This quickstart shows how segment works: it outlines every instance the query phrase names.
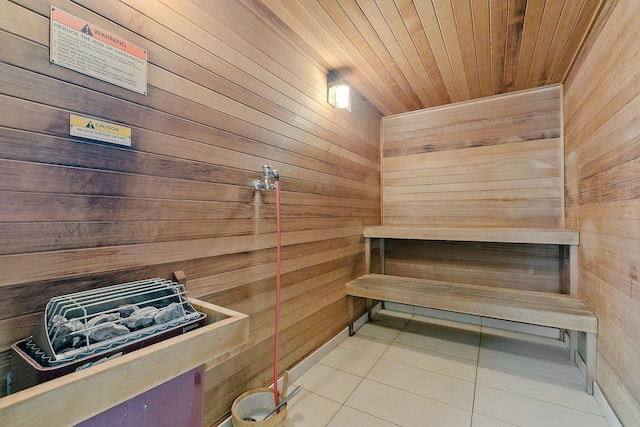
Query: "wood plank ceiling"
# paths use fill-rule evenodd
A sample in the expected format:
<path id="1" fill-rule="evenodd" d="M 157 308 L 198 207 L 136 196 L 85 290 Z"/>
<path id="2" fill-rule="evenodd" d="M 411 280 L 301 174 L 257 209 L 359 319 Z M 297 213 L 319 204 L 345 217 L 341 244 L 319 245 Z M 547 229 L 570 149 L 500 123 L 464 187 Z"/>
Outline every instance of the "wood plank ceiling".
<path id="1" fill-rule="evenodd" d="M 261 9 L 260 2 L 274 14 L 272 24 L 285 36 L 291 38 L 330 70 L 336 70 L 385 115 L 399 113 L 550 84 L 563 82 L 584 42 L 597 14 L 605 0 L 255 0 L 247 2 Z"/>

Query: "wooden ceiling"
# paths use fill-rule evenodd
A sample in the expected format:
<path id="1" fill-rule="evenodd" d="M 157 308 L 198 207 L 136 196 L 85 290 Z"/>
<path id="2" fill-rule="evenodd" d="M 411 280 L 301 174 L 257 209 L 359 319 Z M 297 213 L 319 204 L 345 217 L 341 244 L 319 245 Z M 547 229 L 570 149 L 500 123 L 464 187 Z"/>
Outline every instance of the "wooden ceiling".
<path id="1" fill-rule="evenodd" d="M 605 0 L 259 0 L 275 14 L 274 25 L 291 28 L 290 36 L 312 55 L 321 60 L 329 70 L 336 70 L 385 115 L 393 114 L 550 84 L 563 82 L 584 42 L 597 14 Z"/>

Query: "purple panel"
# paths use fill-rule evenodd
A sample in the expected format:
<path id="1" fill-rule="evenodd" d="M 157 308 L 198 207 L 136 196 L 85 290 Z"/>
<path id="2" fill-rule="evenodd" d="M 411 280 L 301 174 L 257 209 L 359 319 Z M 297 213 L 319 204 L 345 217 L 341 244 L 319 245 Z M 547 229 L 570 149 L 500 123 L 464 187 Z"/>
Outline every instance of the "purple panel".
<path id="1" fill-rule="evenodd" d="M 77 425 L 79 427 L 184 427 L 201 427 L 203 423 L 203 391 L 204 365 L 181 375 L 106 411 L 91 418 Z"/>

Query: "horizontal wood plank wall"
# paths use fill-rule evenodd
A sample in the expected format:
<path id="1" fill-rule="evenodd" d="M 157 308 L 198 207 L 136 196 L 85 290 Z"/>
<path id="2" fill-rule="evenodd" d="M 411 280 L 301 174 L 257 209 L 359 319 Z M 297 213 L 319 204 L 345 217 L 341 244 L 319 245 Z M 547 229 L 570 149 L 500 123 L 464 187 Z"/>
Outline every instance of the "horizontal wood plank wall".
<path id="1" fill-rule="evenodd" d="M 382 139 L 383 225 L 397 225 L 512 227 L 563 227 L 563 147 L 561 127 L 561 87 L 556 85 L 534 90 L 519 92 L 383 118 Z"/>
<path id="2" fill-rule="evenodd" d="M 559 245 L 514 244 L 502 243 L 467 242 L 396 240 L 387 239 L 385 250 L 385 274 L 468 284 L 559 293 L 564 293 L 560 283 Z"/>
<path id="3" fill-rule="evenodd" d="M 597 382 L 622 423 L 627 426 L 640 425 L 640 279 L 640 172 L 640 79 L 639 68 L 640 48 L 638 42 L 640 2 L 612 1 L 606 3 L 580 57 L 566 80 L 564 103 L 566 141 L 566 225 L 580 230 L 580 297 L 599 318 L 597 366 Z"/>
<path id="4" fill-rule="evenodd" d="M 275 192 L 254 192 L 251 183 L 262 175 L 262 165 L 271 164 L 281 174 L 283 247 L 280 369 L 288 368 L 348 325 L 344 283 L 364 273 L 362 226 L 380 224 L 380 112 L 356 93 L 351 114 L 326 104 L 326 67 L 253 0 L 199 0 L 176 2 L 136 0 L 113 2 L 94 0 L 37 2 L 0 0 L 0 188 L 0 369 L 2 390 L 10 362 L 7 351 L 12 343 L 31 334 L 51 296 L 150 277 L 170 278 L 173 271 L 184 270 L 190 295 L 247 313 L 251 320 L 250 341 L 239 355 L 206 370 L 205 425 L 214 425 L 228 414 L 233 399 L 246 390 L 268 384 L 272 374 L 275 269 Z M 148 50 L 148 96 L 143 96 L 49 63 L 49 23 L 50 3 Z M 133 147 L 125 148 L 69 137 L 69 114 L 87 115 L 132 128 Z"/>

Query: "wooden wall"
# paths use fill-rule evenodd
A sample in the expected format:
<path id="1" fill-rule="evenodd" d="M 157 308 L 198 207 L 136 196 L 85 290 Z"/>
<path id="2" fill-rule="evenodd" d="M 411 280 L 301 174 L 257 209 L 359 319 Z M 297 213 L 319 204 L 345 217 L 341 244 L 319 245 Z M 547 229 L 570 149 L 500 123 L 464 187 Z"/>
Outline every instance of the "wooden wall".
<path id="1" fill-rule="evenodd" d="M 525 91 L 387 117 L 382 122 L 383 225 L 530 227 L 561 227 L 563 223 L 563 179 L 561 105 L 561 86 L 549 86 L 529 91 Z"/>
<path id="2" fill-rule="evenodd" d="M 488 286 L 558 293 L 568 293 L 566 283 L 562 282 L 559 255 L 562 246 L 556 245 L 523 244 L 482 242 L 424 241 L 385 239 L 385 274 Z"/>
<path id="3" fill-rule="evenodd" d="M 563 227 L 563 165 L 561 113 L 562 88 L 557 85 L 387 117 L 382 120 L 382 143 L 383 225 L 420 225 L 432 227 Z M 385 250 L 385 273 L 413 277 L 492 286 L 554 292 L 567 292 L 561 281 L 560 251 L 565 249 L 557 246 L 495 243 L 395 241 L 387 239 Z"/>
<path id="4" fill-rule="evenodd" d="M 50 1 L 0 0 L 0 272 L 0 384 L 4 385 L 11 343 L 30 335 L 48 300 L 54 295 L 150 277 L 170 277 L 175 270 L 184 270 L 190 295 L 249 314 L 251 324 L 250 341 L 240 354 L 206 371 L 205 423 L 214 425 L 228 413 L 233 399 L 245 390 L 269 384 L 271 373 L 275 277 L 275 193 L 253 191 L 252 180 L 261 177 L 263 163 L 280 170 L 282 194 L 283 257 L 280 368 L 290 367 L 347 325 L 344 283 L 364 272 L 362 226 L 380 223 L 380 112 L 356 94 L 351 115 L 326 104 L 326 67 L 297 40 L 250 0 L 147 1 L 57 0 Z M 50 3 L 148 50 L 148 96 L 143 96 L 49 63 L 49 21 Z M 125 148 L 69 137 L 69 114 L 86 115 L 132 127 L 133 147 Z"/>
<path id="5" fill-rule="evenodd" d="M 623 424 L 627 426 L 640 426 L 640 282 L 638 278 L 640 269 L 640 89 L 638 33 L 640 29 L 640 2 L 608 1 L 586 43 L 585 49 L 573 68 L 565 84 L 564 111 L 565 116 L 566 210 L 567 226 L 580 229 L 580 297 L 599 318 L 597 370 L 597 382 Z"/>

